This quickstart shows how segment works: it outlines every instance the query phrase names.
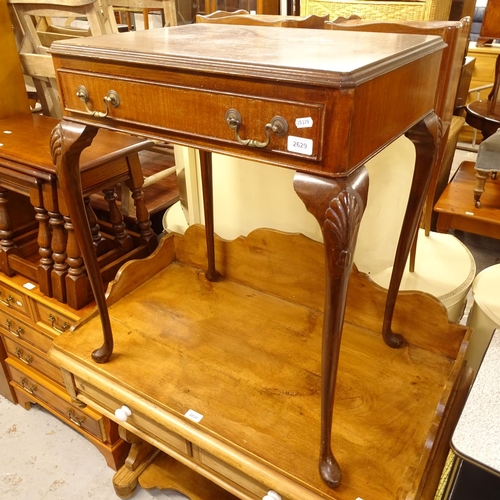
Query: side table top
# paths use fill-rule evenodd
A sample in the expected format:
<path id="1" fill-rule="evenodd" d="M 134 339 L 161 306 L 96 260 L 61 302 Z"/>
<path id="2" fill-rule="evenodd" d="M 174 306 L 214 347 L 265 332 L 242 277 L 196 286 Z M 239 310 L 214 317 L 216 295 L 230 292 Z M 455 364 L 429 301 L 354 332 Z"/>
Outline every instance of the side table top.
<path id="1" fill-rule="evenodd" d="M 431 36 L 370 33 L 338 33 L 327 30 L 268 29 L 268 27 L 194 24 L 183 26 L 89 37 L 53 43 L 50 53 L 62 56 L 68 55 L 117 62 L 203 71 L 249 77 L 321 85 L 336 88 L 347 88 L 355 86 L 432 52 L 442 49 L 444 45 L 442 38 Z"/>

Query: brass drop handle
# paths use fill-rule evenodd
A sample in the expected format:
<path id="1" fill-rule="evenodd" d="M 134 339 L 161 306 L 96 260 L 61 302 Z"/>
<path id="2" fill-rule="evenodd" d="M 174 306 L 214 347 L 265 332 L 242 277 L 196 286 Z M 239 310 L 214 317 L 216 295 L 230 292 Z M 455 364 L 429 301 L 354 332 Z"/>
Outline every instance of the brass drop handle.
<path id="1" fill-rule="evenodd" d="M 103 99 L 106 108 L 106 112 L 94 111 L 89 108 L 87 103 L 89 99 L 89 94 L 87 89 L 83 85 L 79 85 L 77 89 L 76 95 L 84 104 L 87 113 L 95 117 L 102 118 L 107 117 L 110 111 L 110 107 L 117 108 L 120 104 L 120 100 L 119 96 L 116 91 L 112 90 L 108 91 L 107 95 Z"/>
<path id="2" fill-rule="evenodd" d="M 85 421 L 85 417 L 78 417 L 74 411 L 74 410 L 68 407 L 66 410 L 69 420 L 79 427 L 82 427 Z"/>
<path id="3" fill-rule="evenodd" d="M 23 334 L 24 332 L 23 328 L 22 327 L 18 327 L 15 331 L 11 329 L 12 324 L 10 320 L 8 318 L 6 321 L 6 326 L 8 331 L 12 334 L 18 338 L 20 338 L 20 334 Z"/>
<path id="4" fill-rule="evenodd" d="M 27 365 L 31 365 L 33 359 L 31 355 L 29 355 L 25 358 L 23 358 L 23 350 L 19 348 L 16 348 L 16 354 L 19 360 L 22 362 Z"/>
<path id="5" fill-rule="evenodd" d="M 11 307 L 11 303 L 15 300 L 14 299 L 9 293 L 9 295 L 6 300 L 4 300 L 0 299 L 0 303 L 8 307 Z M 0 292 L 0 296 L 2 293 L 3 292 Z"/>
<path id="6" fill-rule="evenodd" d="M 60 333 L 64 333 L 70 326 L 67 322 L 64 322 L 61 328 L 56 325 L 56 318 L 51 314 L 50 313 L 48 318 L 51 323 L 52 328 L 56 331 Z"/>
<path id="7" fill-rule="evenodd" d="M 230 128 L 234 130 L 237 141 L 241 144 L 245 146 L 260 148 L 266 148 L 270 142 L 271 132 L 278 137 L 284 137 L 288 132 L 288 124 L 286 120 L 279 116 L 273 117 L 270 122 L 265 125 L 265 131 L 267 139 L 264 141 L 259 141 L 255 139 L 241 139 L 239 135 L 239 130 L 242 123 L 242 118 L 240 113 L 234 109 L 229 109 L 225 115 L 226 122 Z"/>
<path id="8" fill-rule="evenodd" d="M 28 381 L 27 379 L 23 377 L 20 381 L 23 389 L 30 394 L 33 395 L 37 389 L 38 388 L 34 385 L 33 384 L 30 388 L 28 385 Z"/>

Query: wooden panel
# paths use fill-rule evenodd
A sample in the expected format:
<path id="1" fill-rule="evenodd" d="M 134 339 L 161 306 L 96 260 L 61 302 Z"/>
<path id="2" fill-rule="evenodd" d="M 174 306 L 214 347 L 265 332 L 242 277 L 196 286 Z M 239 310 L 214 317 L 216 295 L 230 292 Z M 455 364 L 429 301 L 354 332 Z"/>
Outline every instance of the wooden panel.
<path id="1" fill-rule="evenodd" d="M 10 380 L 10 376 L 5 362 L 7 355 L 1 336 L 0 337 L 0 394 L 15 404 L 17 401 L 15 394 L 9 382 Z"/>
<path id="2" fill-rule="evenodd" d="M 186 455 L 191 455 L 191 450 L 190 443 L 177 434 L 172 432 L 161 426 L 132 407 L 132 415 L 128 418 L 127 423 L 135 427 L 141 431 L 153 436 L 160 441 L 163 441 L 167 446 L 172 447 Z M 122 403 L 110 395 L 105 393 L 88 383 L 82 381 L 75 376 L 75 382 L 77 389 L 90 398 L 98 403 L 100 407 L 105 409 L 114 415 L 114 411 L 122 406 Z"/>
<path id="3" fill-rule="evenodd" d="M 52 363 L 47 360 L 44 354 L 33 346 L 29 346 L 21 340 L 15 341 L 4 335 L 3 337 L 7 351 L 11 357 L 18 360 L 33 369 L 48 377 L 59 384 L 64 388 L 64 381 L 60 369 Z"/>
<path id="4" fill-rule="evenodd" d="M 76 320 L 60 312 L 49 306 L 35 300 L 33 304 L 35 319 L 37 322 L 49 327 L 54 334 L 57 335 L 69 329 L 73 325 L 75 324 Z"/>
<path id="5" fill-rule="evenodd" d="M 97 413 L 91 409 L 87 409 L 83 410 L 73 405 L 69 396 L 57 386 L 51 385 L 49 380 L 39 376 L 27 368 L 24 367 L 14 360 L 8 359 L 8 365 L 12 380 L 12 383 L 26 394 L 35 402 L 42 401 L 48 405 L 59 418 L 61 418 L 73 427 L 77 427 L 86 431 L 103 441 L 106 439 L 103 429 L 102 417 Z"/>
<path id="6" fill-rule="evenodd" d="M 251 478 L 234 467 L 228 465 L 213 455 L 200 448 L 196 447 L 193 450 L 194 457 L 204 466 L 218 473 L 228 480 L 235 483 L 245 490 L 255 495 L 259 498 L 263 498 L 269 490 L 269 488 Z M 281 500 L 286 500 L 283 496 Z"/>
<path id="7" fill-rule="evenodd" d="M 0 283 L 0 308 L 3 308 L 4 311 L 9 311 L 13 310 L 29 318 L 29 309 L 28 300 L 26 296 L 13 288 L 10 287 L 4 283 Z"/>
<path id="8" fill-rule="evenodd" d="M 11 338 L 15 337 L 20 338 L 26 342 L 38 348 L 45 353 L 48 351 L 52 344 L 53 337 L 44 332 L 39 331 L 28 324 L 21 321 L 6 312 L 2 309 L 0 309 L 0 327 L 6 330 L 10 334 Z"/>
<path id="9" fill-rule="evenodd" d="M 225 115 L 229 109 L 234 108 L 241 114 L 242 122 L 240 133 L 242 139 L 255 139 L 263 142 L 266 138 L 265 127 L 275 115 L 281 116 L 287 121 L 290 132 L 312 140 L 314 144 L 314 151 L 306 157 L 319 160 L 322 148 L 321 142 L 324 107 L 319 105 L 296 103 L 278 99 L 264 99 L 251 95 L 235 95 L 186 87 L 182 88 L 166 85 L 160 85 L 156 82 L 132 81 L 118 78 L 59 71 L 60 90 L 65 99 L 64 106 L 66 111 L 83 113 L 87 114 L 83 104 L 76 96 L 76 89 L 83 84 L 88 90 L 90 97 L 89 107 L 97 110 L 103 97 L 112 89 L 122 96 L 120 107 L 110 110 L 109 116 L 118 122 L 127 123 L 143 122 L 167 131 L 204 136 L 208 134 L 214 139 L 229 142 L 235 142 L 235 132 L 226 124 Z M 287 150 L 287 137 L 281 137 L 271 134 L 270 150 L 289 154 Z M 189 107 L 193 109 L 192 115 L 187 119 L 185 115 L 177 112 L 180 102 L 190 102 Z M 305 117 L 311 118 L 314 125 L 306 129 L 296 129 L 296 120 Z M 157 106 L 147 106 L 147 100 L 155 100 Z M 205 124 L 210 121 L 215 124 L 209 131 Z"/>

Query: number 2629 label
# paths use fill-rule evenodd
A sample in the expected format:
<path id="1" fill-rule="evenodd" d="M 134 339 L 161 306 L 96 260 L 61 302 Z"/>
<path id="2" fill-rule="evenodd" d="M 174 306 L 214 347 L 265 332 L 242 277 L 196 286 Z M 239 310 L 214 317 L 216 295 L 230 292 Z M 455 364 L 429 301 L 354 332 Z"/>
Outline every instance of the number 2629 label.
<path id="1" fill-rule="evenodd" d="M 291 152 L 301 153 L 307 155 L 312 155 L 313 151 L 313 140 L 306 138 L 299 137 L 293 136 L 288 136 L 287 146 L 287 150 Z"/>

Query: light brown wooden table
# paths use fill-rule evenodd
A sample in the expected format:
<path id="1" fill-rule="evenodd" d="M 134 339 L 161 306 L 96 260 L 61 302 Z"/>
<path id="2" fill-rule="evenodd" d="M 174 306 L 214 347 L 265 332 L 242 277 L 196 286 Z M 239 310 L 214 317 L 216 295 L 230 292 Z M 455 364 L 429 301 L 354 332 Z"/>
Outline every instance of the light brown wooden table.
<path id="1" fill-rule="evenodd" d="M 243 499 L 261 498 L 265 488 L 279 488 L 286 499 L 349 498 L 330 489 L 339 487 L 342 475 L 331 445 L 346 451 L 338 431 L 332 439 L 332 414 L 348 284 L 356 236 L 366 201 L 368 181 L 363 162 L 404 132 L 417 148 L 416 170 L 386 306 L 377 324 L 388 346 L 376 335 L 376 343 L 391 359 L 409 349 L 403 335 L 393 332 L 391 326 L 399 283 L 421 211 L 440 126 L 432 110 L 443 41 L 435 37 L 390 35 L 375 33 L 339 33 L 316 30 L 271 30 L 259 27 L 193 25 L 57 43 L 51 46 L 66 117 L 53 132 L 53 154 L 90 277 L 96 264 L 79 191 L 78 157 L 100 127 L 126 131 L 201 149 L 206 235 L 203 264 L 174 249 L 172 237 L 162 248 L 166 253 L 141 262 L 131 274 L 124 273 L 107 305 L 99 282 L 93 287 L 100 314 L 78 328 L 78 341 L 63 334 L 52 355 L 67 372 L 67 382 L 76 397 L 110 412 L 123 399 L 142 408 L 125 427 Z M 236 272 L 233 285 L 225 251 L 220 256 L 214 241 L 210 152 L 219 152 L 296 170 L 294 188 L 323 229 L 326 264 L 322 279 L 314 281 L 314 296 L 325 300 L 318 318 L 311 308 L 314 363 L 308 367 L 309 347 L 289 346 L 286 333 L 295 327 L 296 309 L 281 311 L 272 294 L 283 297 L 283 289 L 272 291 L 272 281 L 282 282 L 293 269 L 294 244 L 281 246 L 284 252 L 283 278 L 260 273 L 279 257 L 275 251 L 263 262 L 250 261 L 242 274 Z M 224 414 L 243 417 L 242 427 L 231 418 L 218 428 L 191 424 L 169 405 L 170 390 L 196 391 L 204 385 L 196 374 L 197 362 L 210 365 L 211 390 L 192 401 L 189 407 L 206 415 L 213 403 L 218 407 L 213 416 L 221 425 Z M 465 331 L 461 331 L 446 355 L 439 347 L 430 351 L 449 360 L 437 370 L 441 378 L 429 403 L 433 410 L 444 393 L 446 411 L 451 407 L 449 390 L 458 384 L 461 362 L 455 363 Z M 297 421 L 284 406 L 272 420 L 284 434 L 263 433 L 275 399 L 297 395 L 298 388 L 284 388 L 279 380 L 286 372 L 306 393 L 320 399 L 310 407 L 307 399 L 292 405 Z M 428 499 L 432 485 L 425 465 L 430 460 L 427 451 L 413 463 L 418 472 L 403 490 Z M 169 292 L 157 278 L 161 275 L 172 285 L 178 272 L 167 264 L 174 260 L 206 268 L 205 276 L 188 274 Z M 347 473 L 341 488 L 351 496 L 360 485 L 351 482 L 356 467 L 349 466 L 354 449 L 342 455 Z M 247 377 L 268 369 L 272 360 L 278 361 L 254 399 Z M 250 306 L 255 292 L 237 288 L 247 274 L 263 278 L 251 286 L 264 293 L 255 310 Z M 204 318 L 197 315 L 204 302 L 197 293 L 220 296 Z M 172 348 L 195 363 L 188 372 L 166 353 Z M 171 299 L 182 296 L 193 320 L 170 308 Z M 201 340 L 199 352 L 189 343 L 179 351 L 172 344 L 180 337 Z M 256 343 L 244 357 L 236 357 L 244 342 L 254 339 Z M 267 342 L 275 345 L 266 359 L 257 359 Z M 311 457 L 320 446 L 319 475 Z M 81 85 L 88 91 L 87 107 L 81 102 Z M 264 313 L 267 327 L 250 319 Z M 265 253 L 266 235 L 254 250 Z M 286 363 L 288 352 L 303 368 Z M 141 304 L 154 304 L 153 310 L 141 313 Z M 436 423 L 441 445 L 442 414 Z M 217 341 L 208 333 L 214 330 L 222 335 Z M 145 288 L 125 297 L 143 282 Z M 101 328 L 105 342 L 98 348 Z M 167 445 L 173 432 L 174 450 Z M 190 242 L 199 249 L 200 237 Z M 235 263 L 246 260 L 244 251 Z M 320 348 L 318 327 L 324 340 Z M 106 112 L 101 100 L 107 95 Z M 113 355 L 113 332 L 117 340 Z M 296 432 L 307 428 L 307 436 Z M 76 387 L 70 373 L 77 375 Z M 119 95 L 119 105 L 111 91 Z"/>

